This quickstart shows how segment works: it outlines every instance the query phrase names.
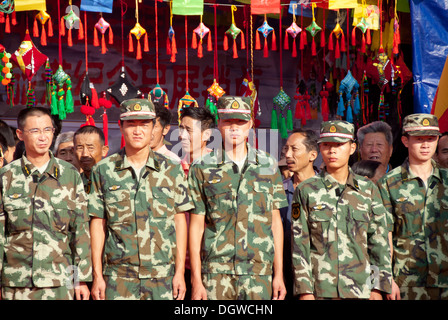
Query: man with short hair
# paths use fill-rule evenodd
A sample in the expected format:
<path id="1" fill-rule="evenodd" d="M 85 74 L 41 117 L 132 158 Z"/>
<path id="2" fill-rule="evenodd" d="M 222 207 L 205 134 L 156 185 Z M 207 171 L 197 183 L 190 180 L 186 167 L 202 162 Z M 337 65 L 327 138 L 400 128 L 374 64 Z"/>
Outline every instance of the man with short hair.
<path id="1" fill-rule="evenodd" d="M 58 158 L 68 162 L 75 166 L 78 171 L 80 169 L 80 165 L 74 152 L 74 145 L 73 141 L 74 131 L 68 131 L 70 132 L 65 132 L 58 135 L 55 142 L 53 149 L 54 156 Z"/>
<path id="2" fill-rule="evenodd" d="M 184 270 L 187 241 L 187 227 L 184 213 L 193 208 L 185 176 L 180 167 L 161 154 L 153 152 L 149 146 L 152 136 L 153 120 L 156 116 L 152 102 L 146 99 L 131 99 L 121 102 L 120 130 L 125 141 L 125 147 L 118 152 L 100 161 L 93 169 L 91 175 L 92 187 L 89 196 L 88 211 L 92 217 L 91 225 L 93 274 L 92 295 L 94 299 L 119 299 L 136 300 L 141 299 L 160 300 L 183 299 L 185 294 Z"/>
<path id="3" fill-rule="evenodd" d="M 437 149 L 436 150 L 435 159 L 440 167 L 444 168 L 448 168 L 448 132 L 444 132 L 440 137 L 438 143 Z"/>
<path id="4" fill-rule="evenodd" d="M 70 164 L 54 157 L 49 150 L 53 140 L 54 124 L 48 109 L 37 107 L 23 109 L 19 112 L 17 133 L 19 140 L 24 141 L 25 151 L 21 158 L 12 162 L 0 170 L 0 253 L 1 297 L 5 299 L 73 299 L 75 295 L 79 299 L 89 299 L 89 291 L 85 282 L 91 280 L 90 236 L 88 227 L 87 200 L 79 172 Z M 68 282 L 72 277 L 74 271 L 75 289 L 72 282 Z"/>
<path id="5" fill-rule="evenodd" d="M 284 299 L 286 292 L 283 277 L 283 231 L 279 209 L 288 205 L 283 189 L 281 177 L 275 160 L 263 151 L 255 149 L 246 142 L 252 125 L 250 98 L 223 96 L 218 101 L 218 128 L 223 138 L 222 147 L 207 154 L 192 164 L 188 178 L 190 189 L 195 206 L 190 217 L 190 252 L 192 280 L 192 299 L 211 299 L 215 300 L 228 299 L 254 299 L 259 300 Z"/>
<path id="6" fill-rule="evenodd" d="M 388 213 L 389 232 L 391 236 L 392 251 L 393 281 L 392 292 L 387 299 L 426 300 L 448 299 L 448 252 L 446 236 L 448 232 L 448 170 L 438 167 L 436 163 L 432 158 L 435 153 L 440 134 L 437 117 L 430 114 L 411 114 L 403 119 L 402 142 L 408 150 L 408 156 L 401 166 L 394 169 L 379 180 L 378 184 L 384 205 Z"/>
<path id="7" fill-rule="evenodd" d="M 391 127 L 386 122 L 380 121 L 375 121 L 358 129 L 357 134 L 361 159 L 364 160 L 371 160 L 381 162 L 381 164 L 377 170 L 378 177 L 381 177 L 392 169 L 389 162 L 393 151 L 393 136 Z"/>
<path id="8" fill-rule="evenodd" d="M 105 137 L 103 131 L 94 126 L 83 126 L 76 131 L 73 138 L 74 148 L 75 155 L 82 170 L 81 175 L 87 194 L 90 190 L 90 176 L 92 167 L 108 154 L 109 147 L 105 145 Z"/>
<path id="9" fill-rule="evenodd" d="M 391 268 L 389 244 L 387 234 L 386 213 L 377 186 L 368 179 L 353 173 L 348 164 L 350 156 L 356 151 L 353 124 L 340 120 L 333 120 L 322 123 L 320 132 L 319 147 L 325 167 L 323 171 L 303 182 L 296 188 L 292 207 L 293 229 L 293 257 L 295 293 L 303 300 L 326 299 L 382 299 L 381 292 L 389 293 L 391 285 Z M 372 280 L 370 270 L 374 271 Z"/>
<path id="10" fill-rule="evenodd" d="M 151 149 L 156 152 L 161 153 L 176 162 L 174 163 L 180 163 L 181 160 L 178 155 L 168 149 L 165 144 L 165 137 L 170 130 L 170 125 L 172 117 L 171 112 L 166 108 L 155 103 L 156 118 L 154 120 L 154 125 L 152 133 L 152 138 L 150 144 Z"/>
<path id="11" fill-rule="evenodd" d="M 288 207 L 280 209 L 284 231 L 284 262 L 285 283 L 287 286 L 288 296 L 293 295 L 293 282 L 291 254 L 292 254 L 291 247 L 291 208 L 294 191 L 299 184 L 316 174 L 313 164 L 318 155 L 318 135 L 312 130 L 307 130 L 300 128 L 294 130 L 292 134 L 288 137 L 287 141 L 282 150 L 285 157 L 285 162 L 288 170 L 293 175 L 283 180 L 283 184 L 288 202 Z"/>
<path id="12" fill-rule="evenodd" d="M 0 133 L 6 140 L 7 145 L 7 149 L 4 150 L 4 158 L 6 161 L 6 163 L 11 163 L 14 159 L 14 155 L 16 147 L 16 142 L 14 138 L 14 132 L 10 126 L 5 122 L 2 120 L 0 120 Z"/>

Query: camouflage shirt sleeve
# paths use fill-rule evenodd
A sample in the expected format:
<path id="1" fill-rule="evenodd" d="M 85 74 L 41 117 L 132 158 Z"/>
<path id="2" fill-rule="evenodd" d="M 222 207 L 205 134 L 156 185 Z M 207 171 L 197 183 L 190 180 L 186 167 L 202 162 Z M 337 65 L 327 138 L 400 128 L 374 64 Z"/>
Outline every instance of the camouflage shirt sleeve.
<path id="1" fill-rule="evenodd" d="M 292 244 L 293 252 L 292 257 L 294 273 L 294 294 L 307 294 L 305 293 L 313 294 L 314 290 L 314 286 L 311 263 L 310 250 L 310 235 L 309 231 L 306 205 L 303 205 L 298 186 L 294 193 L 291 212 L 292 220 Z"/>
<path id="2" fill-rule="evenodd" d="M 194 208 L 191 212 L 195 214 L 202 215 L 206 216 L 206 203 L 205 194 L 203 191 L 203 185 L 201 177 L 201 172 L 196 165 L 191 165 L 188 176 L 188 183 Z"/>
<path id="3" fill-rule="evenodd" d="M 192 209 L 193 207 L 191 199 L 190 188 L 188 187 L 188 183 L 182 168 L 180 165 L 176 165 L 173 170 L 173 172 L 176 182 L 176 190 L 174 198 L 175 204 L 175 208 L 177 213 L 183 213 Z"/>
<path id="4" fill-rule="evenodd" d="M 288 203 L 283 185 L 283 182 L 281 176 L 279 168 L 274 174 L 273 179 L 273 191 L 274 189 L 273 195 L 274 199 L 273 200 L 273 209 L 275 210 L 279 210 L 282 208 L 288 207 Z"/>
<path id="5" fill-rule="evenodd" d="M 387 184 L 387 180 L 383 177 L 378 181 L 377 185 L 382 202 L 384 207 L 386 211 L 386 218 L 387 228 L 388 232 L 392 232 L 394 223 L 393 218 L 393 207 L 390 196 L 389 189 Z"/>
<path id="6" fill-rule="evenodd" d="M 98 218 L 105 219 L 104 212 L 104 197 L 101 183 L 99 177 L 99 175 L 97 167 L 93 167 L 90 178 L 91 180 L 91 185 L 90 192 L 88 195 L 88 211 L 89 215 Z"/>

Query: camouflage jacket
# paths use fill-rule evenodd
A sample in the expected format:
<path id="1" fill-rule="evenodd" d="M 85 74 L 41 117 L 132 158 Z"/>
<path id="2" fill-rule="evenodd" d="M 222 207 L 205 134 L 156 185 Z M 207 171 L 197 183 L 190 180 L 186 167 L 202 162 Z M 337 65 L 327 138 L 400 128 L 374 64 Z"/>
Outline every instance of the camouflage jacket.
<path id="1" fill-rule="evenodd" d="M 116 153 L 102 160 L 92 169 L 91 178 L 92 183 L 89 198 L 88 213 L 94 217 L 106 219 L 107 231 L 105 243 L 103 273 L 107 275 L 114 275 L 135 278 L 151 278 L 166 277 L 174 274 L 176 247 L 175 221 L 174 217 L 176 213 L 183 213 L 193 208 L 185 176 L 180 165 L 176 165 L 170 160 L 164 156 L 151 151 L 146 164 L 141 173 L 141 178 L 137 179 L 123 149 Z"/>
<path id="2" fill-rule="evenodd" d="M 393 235 L 393 275 L 398 286 L 437 287 L 448 287 L 448 248 L 447 244 L 448 224 L 448 171 L 437 167 L 433 160 L 433 173 L 428 180 L 427 189 L 422 180 L 411 173 L 409 169 L 409 163 L 406 159 L 403 164 L 382 177 L 378 182 L 379 189 L 386 209 L 388 213 L 389 229 Z"/>
<path id="3" fill-rule="evenodd" d="M 311 293 L 320 298 L 357 298 L 366 299 L 370 297 L 371 289 L 375 289 L 390 293 L 391 285 L 391 274 L 390 251 L 387 235 L 386 212 L 381 200 L 378 189 L 370 180 L 355 174 L 350 169 L 346 185 L 341 185 L 329 174 L 324 170 L 319 174 L 299 184 L 295 191 L 292 208 L 293 228 L 293 262 L 295 277 L 295 294 Z M 373 279 L 369 276 L 373 270 Z"/>
<path id="4" fill-rule="evenodd" d="M 1 223 L 0 240 L 0 268 L 2 275 L 2 285 L 10 287 L 49 287 L 66 285 L 70 278 L 73 266 L 77 267 L 79 281 L 91 281 L 91 272 L 90 239 L 87 210 L 87 201 L 80 175 L 76 169 L 68 163 L 54 157 L 50 152 L 51 158 L 46 171 L 41 175 L 37 169 L 25 156 L 11 163 L 0 170 L 0 191 L 1 195 L 0 212 Z"/>
<path id="5" fill-rule="evenodd" d="M 272 273 L 274 250 L 273 234 L 271 228 L 273 210 L 288 206 L 284 191 L 281 177 L 275 160 L 263 151 L 256 150 L 248 145 L 248 155 L 241 174 L 235 163 L 225 156 L 221 149 L 210 153 L 202 157 L 200 161 L 195 161 L 190 168 L 188 179 L 195 208 L 192 213 L 205 216 L 206 224 L 203 239 L 201 256 L 203 273 L 248 274 L 268 275 Z"/>

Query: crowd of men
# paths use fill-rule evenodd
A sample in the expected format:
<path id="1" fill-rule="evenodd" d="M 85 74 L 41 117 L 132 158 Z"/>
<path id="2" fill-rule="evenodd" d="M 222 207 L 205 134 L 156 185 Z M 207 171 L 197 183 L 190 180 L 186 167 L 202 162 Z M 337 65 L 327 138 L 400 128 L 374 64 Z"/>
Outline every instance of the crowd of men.
<path id="1" fill-rule="evenodd" d="M 121 104 L 120 129 L 126 146 L 111 156 L 102 131 L 94 126 L 83 126 L 79 130 L 55 135 L 55 123 L 47 108 L 25 108 L 18 114 L 16 135 L 24 147 L 15 149 L 14 136 L 6 124 L 0 122 L 0 149 L 3 166 L 0 170 L 0 250 L 1 298 L 10 300 L 29 299 L 130 299 L 259 300 L 280 299 L 407 299 L 411 300 L 448 299 L 448 135 L 440 133 L 437 117 L 427 114 L 414 114 L 404 117 L 401 140 L 409 153 L 402 165 L 394 168 L 389 164 L 393 149 L 393 136 L 388 123 L 377 121 L 355 130 L 354 124 L 340 120 L 323 121 L 319 134 L 312 130 L 296 129 L 291 133 L 282 149 L 282 157 L 278 163 L 272 156 L 247 142 L 253 122 L 249 98 L 223 96 L 217 103 L 218 119 L 205 108 L 184 108 L 179 119 L 179 138 L 185 155 L 182 159 L 167 148 L 165 138 L 170 130 L 171 112 L 145 99 L 129 99 Z M 209 149 L 207 144 L 216 129 L 223 140 L 221 148 Z M 359 149 L 361 160 L 349 166 L 350 158 Z M 314 166 L 320 152 L 323 163 L 320 169 Z"/>

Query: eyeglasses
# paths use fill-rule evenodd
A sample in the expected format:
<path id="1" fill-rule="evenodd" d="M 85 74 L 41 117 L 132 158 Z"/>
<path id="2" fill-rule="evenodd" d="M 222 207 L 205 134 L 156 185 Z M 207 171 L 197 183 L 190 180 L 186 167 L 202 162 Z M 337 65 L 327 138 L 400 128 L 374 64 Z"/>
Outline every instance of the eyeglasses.
<path id="1" fill-rule="evenodd" d="M 41 134 L 49 135 L 55 132 L 55 128 L 51 127 L 47 127 L 42 129 L 34 128 L 27 130 L 21 130 L 21 131 L 35 136 Z"/>

